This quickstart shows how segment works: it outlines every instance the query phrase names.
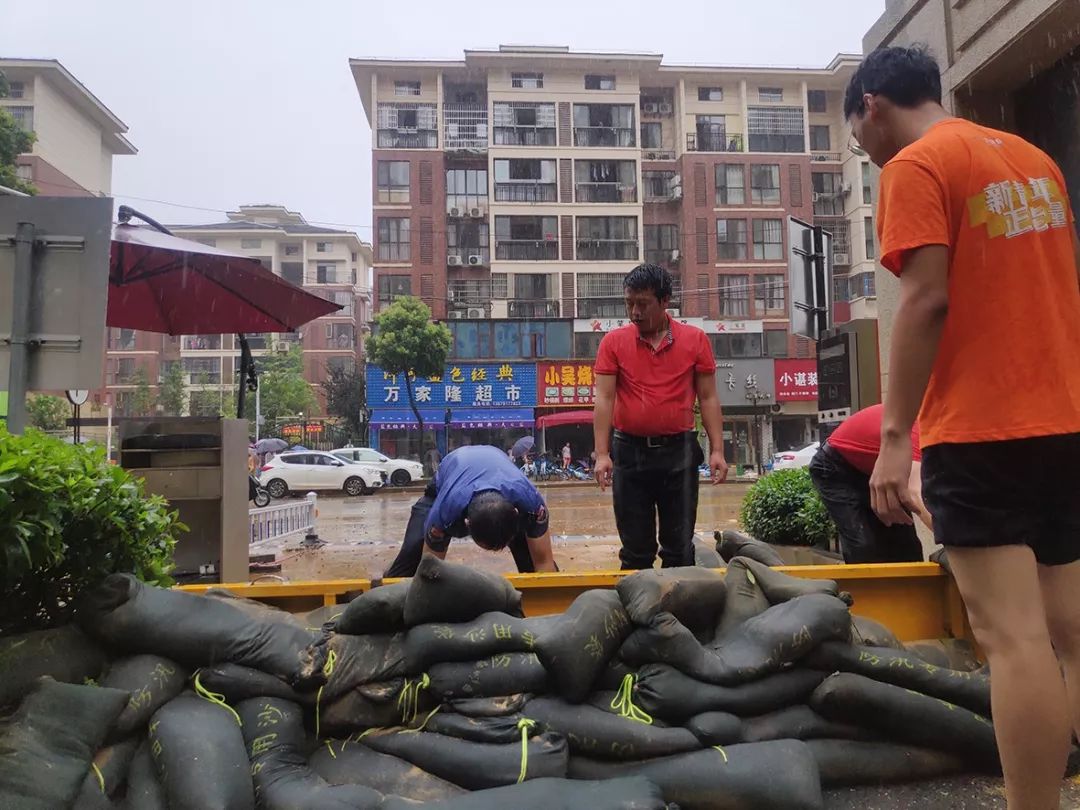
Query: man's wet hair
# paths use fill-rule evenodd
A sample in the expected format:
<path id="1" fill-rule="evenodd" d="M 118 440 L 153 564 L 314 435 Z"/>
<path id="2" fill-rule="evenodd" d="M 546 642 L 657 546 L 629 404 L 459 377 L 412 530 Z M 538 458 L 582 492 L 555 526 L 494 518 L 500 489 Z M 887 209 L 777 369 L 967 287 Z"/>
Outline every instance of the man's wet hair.
<path id="1" fill-rule="evenodd" d="M 846 120 L 854 114 L 862 116 L 866 113 L 864 94 L 882 95 L 898 106 L 909 109 L 929 101 L 941 104 L 942 94 L 940 67 L 925 45 L 915 45 L 907 47 L 897 46 L 878 48 L 865 57 L 853 75 L 846 90 L 844 102 L 844 116 Z"/>
<path id="2" fill-rule="evenodd" d="M 486 491 L 475 494 L 469 504 L 466 515 L 471 537 L 478 545 L 487 550 L 496 551 L 505 548 L 518 530 L 518 515 L 513 504 L 497 491 Z"/>
<path id="3" fill-rule="evenodd" d="M 659 301 L 670 299 L 673 293 L 673 287 L 672 278 L 668 271 L 658 265 L 649 263 L 642 263 L 631 270 L 624 278 L 624 289 L 637 292 L 644 291 L 649 291 L 654 293 Z"/>

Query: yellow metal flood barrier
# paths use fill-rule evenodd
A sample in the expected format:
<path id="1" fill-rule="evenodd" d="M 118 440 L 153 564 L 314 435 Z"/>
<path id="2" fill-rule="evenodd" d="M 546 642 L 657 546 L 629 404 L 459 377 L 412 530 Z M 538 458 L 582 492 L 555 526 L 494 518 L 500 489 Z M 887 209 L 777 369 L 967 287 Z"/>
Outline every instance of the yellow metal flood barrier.
<path id="1" fill-rule="evenodd" d="M 786 566 L 776 569 L 797 577 L 834 580 L 854 598 L 853 612 L 881 622 L 903 641 L 940 638 L 972 638 L 962 602 L 951 576 L 935 563 L 897 563 L 891 564 Z M 178 586 L 183 590 L 200 593 L 212 588 L 224 588 L 237 595 L 268 603 L 293 612 L 304 612 L 326 605 L 342 603 L 371 588 L 371 581 L 366 578 L 317 581 L 236 583 Z M 596 572 L 506 575 L 512 584 L 522 592 L 525 614 L 532 616 L 561 612 L 583 591 L 596 588 L 613 588 L 620 578 L 632 572 L 600 571 Z"/>

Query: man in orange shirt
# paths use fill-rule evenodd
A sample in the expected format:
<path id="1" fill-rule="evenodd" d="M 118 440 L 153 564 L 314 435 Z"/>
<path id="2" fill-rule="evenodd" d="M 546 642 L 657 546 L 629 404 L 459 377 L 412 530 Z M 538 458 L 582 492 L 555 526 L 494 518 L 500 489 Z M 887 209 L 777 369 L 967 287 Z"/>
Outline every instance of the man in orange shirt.
<path id="1" fill-rule="evenodd" d="M 909 489 L 912 424 L 919 418 L 923 452 L 923 496 L 933 520 L 936 539 L 945 546 L 975 634 L 990 661 L 993 715 L 1010 810 L 1056 808 L 1070 740 L 1070 722 L 1080 729 L 1080 467 L 1074 462 L 1080 452 L 1080 254 L 1063 176 L 1050 157 L 1016 136 L 951 117 L 942 107 L 940 74 L 936 62 L 922 49 L 893 47 L 870 53 L 853 76 L 845 96 L 845 114 L 861 147 L 882 170 L 877 224 L 883 265 L 900 277 L 900 301 L 893 325 L 881 449 L 871 480 L 873 508 L 885 523 L 910 523 L 915 504 Z"/>

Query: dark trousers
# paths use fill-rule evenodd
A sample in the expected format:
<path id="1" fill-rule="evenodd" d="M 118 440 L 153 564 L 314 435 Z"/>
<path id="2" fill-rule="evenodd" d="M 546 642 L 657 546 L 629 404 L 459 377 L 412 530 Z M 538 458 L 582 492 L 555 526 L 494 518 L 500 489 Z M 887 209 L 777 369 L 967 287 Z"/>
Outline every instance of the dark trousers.
<path id="1" fill-rule="evenodd" d="M 873 511 L 870 500 L 869 476 L 854 467 L 826 442 L 816 453 L 809 466 L 810 476 L 838 530 L 842 555 L 846 563 L 874 563 L 923 561 L 923 549 L 913 525 L 885 526 Z"/>
<path id="2" fill-rule="evenodd" d="M 414 575 L 421 560 L 425 543 L 425 533 L 424 529 L 427 517 L 434 503 L 437 493 L 433 481 L 427 485 L 424 493 L 413 506 L 401 549 L 389 568 L 383 573 L 383 577 L 410 577 Z M 535 568 L 526 538 L 523 525 L 508 545 L 519 572 L 524 573 L 534 572 Z M 444 541 L 449 545 L 449 536 Z"/>
<path id="3" fill-rule="evenodd" d="M 615 436 L 612 443 L 614 512 L 622 546 L 619 555 L 622 569 L 644 569 L 653 567 L 659 542 L 659 553 L 663 567 L 694 566 L 693 540 L 698 500 L 699 475 L 698 468 L 705 457 L 695 434 L 687 433 L 684 437 L 659 447 L 647 447 L 644 443 Z"/>

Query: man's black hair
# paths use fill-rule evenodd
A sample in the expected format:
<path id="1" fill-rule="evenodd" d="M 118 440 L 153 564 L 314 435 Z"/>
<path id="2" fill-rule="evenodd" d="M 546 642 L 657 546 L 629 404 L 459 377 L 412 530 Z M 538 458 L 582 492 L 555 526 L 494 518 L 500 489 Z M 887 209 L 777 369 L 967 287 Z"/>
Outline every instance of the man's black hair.
<path id="1" fill-rule="evenodd" d="M 863 96 L 867 94 L 884 96 L 899 107 L 910 109 L 928 101 L 941 103 L 942 97 L 941 75 L 939 65 L 924 44 L 907 47 L 898 46 L 878 48 L 864 58 L 849 82 L 844 98 L 844 116 L 847 120 L 854 114 L 865 115 L 866 107 Z"/>
<path id="2" fill-rule="evenodd" d="M 473 540 L 484 549 L 495 551 L 505 548 L 518 530 L 518 515 L 514 507 L 503 495 L 495 491 L 486 491 L 475 494 L 469 504 L 466 515 L 469 526 L 469 532 Z"/>
<path id="3" fill-rule="evenodd" d="M 624 278 L 624 289 L 635 291 L 650 291 L 654 293 L 659 301 L 670 299 L 673 293 L 673 287 L 672 278 L 668 271 L 657 265 L 649 263 L 642 263 L 631 270 Z"/>

